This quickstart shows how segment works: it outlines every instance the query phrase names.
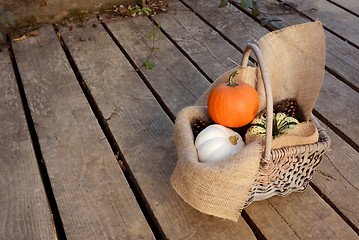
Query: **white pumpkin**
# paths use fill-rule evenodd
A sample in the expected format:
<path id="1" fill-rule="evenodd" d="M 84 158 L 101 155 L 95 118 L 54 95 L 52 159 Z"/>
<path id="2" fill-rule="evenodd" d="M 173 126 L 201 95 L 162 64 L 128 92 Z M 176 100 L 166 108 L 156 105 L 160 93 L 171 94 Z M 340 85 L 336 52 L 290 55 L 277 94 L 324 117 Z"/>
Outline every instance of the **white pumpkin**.
<path id="1" fill-rule="evenodd" d="M 214 124 L 209 126 L 200 132 L 197 137 L 195 141 L 195 146 L 198 153 L 198 157 L 200 162 L 212 162 L 222 160 L 234 154 L 244 147 L 245 145 L 240 135 L 232 130 L 228 128 L 218 124 Z"/>

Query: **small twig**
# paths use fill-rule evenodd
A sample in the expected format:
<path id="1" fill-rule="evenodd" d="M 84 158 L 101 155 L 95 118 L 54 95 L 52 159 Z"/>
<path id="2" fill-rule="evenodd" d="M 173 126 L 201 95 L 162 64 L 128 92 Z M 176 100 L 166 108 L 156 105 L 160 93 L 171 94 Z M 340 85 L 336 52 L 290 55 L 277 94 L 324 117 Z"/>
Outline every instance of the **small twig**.
<path id="1" fill-rule="evenodd" d="M 262 14 L 267 15 L 290 15 L 298 12 L 299 13 L 314 12 L 318 10 L 314 8 L 313 8 L 305 10 L 300 11 L 295 8 L 291 8 L 293 9 L 288 10 L 283 13 L 275 12 L 269 12 L 261 11 Z"/>
<path id="2" fill-rule="evenodd" d="M 151 17 L 153 16 L 149 16 L 150 20 L 151 18 L 152 26 L 152 30 L 153 34 L 152 38 L 153 38 L 152 44 L 151 51 L 148 57 L 148 60 L 146 61 L 147 63 L 152 56 L 155 49 L 156 34 L 155 36 L 154 32 L 155 34 L 155 26 L 156 24 L 153 18 Z"/>
<path id="3" fill-rule="evenodd" d="M 282 13 L 276 12 L 270 12 L 262 11 L 261 9 L 261 14 L 266 15 L 290 15 L 295 13 L 296 11 L 296 10 L 292 8 L 293 9 L 288 10 L 283 13 L 282 11 Z"/>
<path id="4" fill-rule="evenodd" d="M 152 43 L 151 50 L 148 56 L 144 61 L 142 65 L 138 68 L 137 67 L 136 72 L 140 70 L 141 68 L 145 66 L 147 62 L 149 62 L 154 52 L 155 48 L 156 35 L 155 34 L 155 28 L 156 24 L 153 18 L 151 17 L 153 16 L 149 16 L 150 19 L 152 23 L 152 35 L 153 33 L 152 39 L 153 37 Z"/>
<path id="5" fill-rule="evenodd" d="M 236 65 L 240 67 L 242 65 L 239 64 L 229 57 L 228 58 L 229 60 Z"/>

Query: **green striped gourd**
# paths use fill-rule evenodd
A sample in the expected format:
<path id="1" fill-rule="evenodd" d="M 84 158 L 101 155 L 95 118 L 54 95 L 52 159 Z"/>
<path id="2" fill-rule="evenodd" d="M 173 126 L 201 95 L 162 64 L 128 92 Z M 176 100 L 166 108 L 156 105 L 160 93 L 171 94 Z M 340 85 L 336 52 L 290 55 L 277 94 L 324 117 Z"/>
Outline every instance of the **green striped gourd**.
<path id="1" fill-rule="evenodd" d="M 273 135 L 272 133 L 273 138 L 275 138 L 286 133 L 296 125 L 299 124 L 298 120 L 292 117 L 287 116 L 285 113 L 275 113 L 277 114 L 273 114 Z M 251 127 L 247 130 L 247 134 L 249 133 L 253 133 L 261 136 L 265 139 L 266 131 L 266 116 L 265 111 L 262 111 L 251 123 Z"/>

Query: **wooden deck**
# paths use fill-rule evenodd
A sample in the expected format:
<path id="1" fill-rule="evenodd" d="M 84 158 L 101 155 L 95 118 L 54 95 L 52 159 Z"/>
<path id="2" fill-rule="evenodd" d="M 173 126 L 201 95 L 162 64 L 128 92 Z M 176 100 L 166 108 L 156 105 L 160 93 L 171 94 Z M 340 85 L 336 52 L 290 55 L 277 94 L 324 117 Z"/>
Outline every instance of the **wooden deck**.
<path id="1" fill-rule="evenodd" d="M 152 30 L 151 20 L 146 17 L 106 19 L 101 24 L 95 16 L 82 24 L 62 26 L 48 25 L 40 29 L 40 35 L 21 41 L 14 41 L 0 52 L 0 239 L 220 239 L 359 239 L 359 9 L 357 0 L 331 0 L 303 1 L 295 0 L 298 10 L 317 9 L 280 16 L 286 26 L 317 20 L 321 20 L 325 28 L 327 51 L 325 79 L 313 112 L 330 136 L 332 144 L 315 173 L 313 181 L 305 192 L 291 194 L 285 198 L 277 197 L 253 203 L 245 209 L 237 223 L 203 214 L 186 204 L 172 189 L 169 180 L 177 161 L 174 139 L 174 122 L 176 114 L 183 108 L 194 104 L 215 79 L 235 66 L 227 57 L 239 62 L 244 48 L 248 42 L 254 42 L 271 30 L 262 26 L 237 4 L 218 9 L 219 1 L 196 0 L 171 0 L 171 11 L 154 16 L 155 21 L 161 25 L 161 35 L 152 58 L 156 65 L 153 69 L 138 68 L 149 53 L 151 44 L 147 37 Z M 272 7 L 273 0 L 258 1 L 263 11 L 280 13 L 281 9 Z"/>

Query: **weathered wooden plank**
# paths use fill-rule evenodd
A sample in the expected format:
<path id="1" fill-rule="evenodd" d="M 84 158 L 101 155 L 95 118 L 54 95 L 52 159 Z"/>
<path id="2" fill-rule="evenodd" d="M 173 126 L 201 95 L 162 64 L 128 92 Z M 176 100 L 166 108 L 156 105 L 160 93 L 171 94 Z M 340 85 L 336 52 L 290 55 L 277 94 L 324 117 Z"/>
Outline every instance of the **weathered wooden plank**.
<path id="1" fill-rule="evenodd" d="M 359 128 L 354 126 L 359 122 L 359 114 L 357 110 L 359 101 L 359 94 L 355 91 L 353 89 L 349 88 L 343 83 L 339 81 L 332 75 L 326 72 L 324 78 L 324 82 L 314 108 L 324 116 L 339 129 L 343 132 L 349 137 L 357 144 L 359 144 Z"/>
<path id="2" fill-rule="evenodd" d="M 293 2 L 297 4 L 296 8 L 300 11 L 311 9 L 316 9 L 316 11 L 308 11 L 304 14 L 313 19 L 317 19 L 321 21 L 326 27 L 348 40 L 352 42 L 357 46 L 359 46 L 359 18 L 331 3 L 326 0 L 309 1 L 293 0 Z"/>
<path id="3" fill-rule="evenodd" d="M 182 4 L 178 1 L 169 1 L 172 9 L 176 11 L 171 11 L 165 14 L 159 14 L 154 17 L 156 21 L 161 23 L 161 27 L 184 51 L 190 55 L 190 56 L 211 79 L 214 80 L 221 76 L 223 73 L 237 66 L 229 59 L 229 58 L 240 64 L 242 55 L 236 48 L 226 41 L 223 38 L 220 34 L 211 28 L 205 23 L 199 20 L 197 16 Z M 244 37 L 249 35 L 238 30 L 239 35 Z"/>
<path id="4" fill-rule="evenodd" d="M 245 210 L 251 218 L 255 225 L 260 229 L 264 236 L 268 239 L 284 240 L 289 239 L 293 240 L 298 239 L 302 239 L 300 235 L 297 234 L 287 222 L 286 219 L 281 216 L 278 212 L 275 207 L 273 207 L 267 199 L 263 201 L 255 202 L 248 206 Z"/>
<path id="5" fill-rule="evenodd" d="M 167 103 L 169 108 L 172 112 L 177 113 L 183 108 L 196 101 L 198 96 L 209 86 L 209 82 L 203 76 L 180 52 L 170 41 L 161 34 L 160 38 L 155 44 L 160 48 L 155 51 L 151 59 L 156 63 L 156 67 L 152 70 L 143 68 L 141 70 L 151 84 L 161 96 L 163 100 Z M 125 18 L 123 20 L 108 24 L 109 28 L 124 47 L 137 66 L 142 66 L 142 58 L 146 58 L 150 51 L 152 42 L 146 38 L 152 32 L 153 28 L 148 18 Z M 165 83 L 156 79 L 164 79 Z M 180 91 L 177 89 L 183 89 Z"/>
<path id="6" fill-rule="evenodd" d="M 359 207 L 357 203 L 359 199 L 359 180 L 358 176 L 359 168 L 359 153 L 345 142 L 326 126 L 321 123 L 325 128 L 327 133 L 332 141 L 330 149 L 325 154 L 321 163 L 316 170 L 313 181 L 323 194 L 329 197 L 330 199 L 357 228 L 359 228 Z"/>
<path id="7" fill-rule="evenodd" d="M 50 210 L 43 185 L 34 151 L 32 147 L 31 141 L 24 114 L 9 55 L 6 50 L 0 51 L 0 152 L 0 225 L 0 234 L 2 239 L 55 239 L 55 231 Z"/>
<path id="8" fill-rule="evenodd" d="M 175 14 L 166 14 L 157 16 L 156 19 L 160 19 L 162 28 L 171 35 L 177 42 L 198 64 L 211 77 L 215 76 L 214 74 L 207 70 L 203 63 L 203 59 L 209 60 L 205 63 L 212 67 L 211 61 L 218 61 L 215 56 L 211 58 L 207 58 L 207 56 L 213 53 L 215 55 L 213 47 L 204 40 L 205 36 L 196 35 L 196 37 L 190 37 L 192 29 L 201 29 L 201 31 L 206 32 L 208 27 L 202 23 L 198 23 L 192 15 L 194 13 L 183 11 L 179 11 Z M 260 228 L 267 237 L 279 237 L 277 233 L 273 230 L 273 226 L 267 221 L 263 220 L 263 216 L 271 215 L 272 219 L 275 216 L 273 208 L 265 201 L 259 203 L 255 203 L 248 208 L 247 211 L 254 221 Z M 196 41 L 203 43 L 202 49 L 203 53 L 202 60 L 200 55 L 192 54 L 193 51 L 186 50 L 200 46 L 200 44 L 192 44 Z M 222 44 L 223 39 L 216 39 L 217 43 L 217 46 L 224 46 L 220 49 L 227 53 L 226 44 Z M 205 9 L 213 15 L 210 16 L 216 16 L 216 9 L 212 9 L 207 7 Z M 183 39 L 177 41 L 180 36 L 189 36 L 189 41 L 185 44 Z M 171 6 L 177 9 L 182 10 L 181 6 L 173 2 Z M 256 209 L 256 204 L 261 205 L 261 209 L 265 207 L 265 211 Z M 293 236 L 280 236 L 284 239 L 291 239 Z M 174 23 L 180 23 L 180 27 L 173 24 Z M 321 206 L 328 209 L 328 206 Z M 295 235 L 293 231 L 292 232 L 288 231 L 290 233 Z M 281 229 L 285 226 L 289 227 L 283 224 Z M 337 195 L 336 197 L 341 197 L 341 195 Z M 190 18 L 190 22 L 186 20 Z M 239 21 L 235 21 L 237 25 Z M 215 72 L 213 68 L 211 72 Z M 332 85 L 331 81 L 328 85 Z M 322 91 L 326 91 L 325 87 Z M 185 34 L 187 30 L 189 33 Z M 233 18 L 231 15 L 229 18 Z M 274 222 L 280 222 L 279 220 Z M 199 3 L 197 2 L 193 4 Z"/>
<path id="9" fill-rule="evenodd" d="M 359 239 L 358 235 L 347 225 L 343 221 L 327 204 L 327 212 L 323 207 L 326 203 L 316 194 L 312 188 L 308 188 L 304 193 L 293 193 L 284 198 L 276 196 L 269 199 L 269 202 L 291 227 L 301 239 Z"/>
<path id="10" fill-rule="evenodd" d="M 346 9 L 355 14 L 358 16 L 359 14 L 359 5 L 357 0 L 344 0 L 346 1 L 338 0 L 328 0 L 331 2 L 341 6 L 342 7 L 346 8 Z"/>
<path id="11" fill-rule="evenodd" d="M 112 112 L 111 118 L 107 122 L 147 201 L 167 238 L 172 239 L 255 239 L 253 232 L 241 217 L 238 223 L 228 221 L 202 214 L 185 203 L 175 192 L 171 186 L 169 180 L 175 166 L 177 157 L 175 148 L 173 124 L 121 52 L 102 28 L 91 29 L 91 21 L 82 28 L 75 28 L 73 32 L 64 34 L 63 36 L 89 88 L 105 116 Z M 166 83 L 169 70 L 166 70 L 166 66 L 178 64 L 178 68 L 170 70 L 177 73 L 187 67 L 183 56 L 173 51 L 169 54 L 172 58 L 166 58 L 162 52 L 155 54 L 156 67 L 151 70 L 154 77 L 150 78 L 151 83 L 157 82 L 171 89 L 170 83 Z M 118 29 L 115 34 L 124 34 L 128 45 L 134 44 L 131 49 L 135 49 L 141 57 L 147 53 L 147 47 L 140 46 L 147 42 L 133 34 L 132 28 L 140 29 L 136 20 L 132 18 L 129 20 L 121 19 L 110 24 L 111 29 Z M 160 44 L 160 51 L 169 52 L 167 45 Z M 188 66 L 188 72 L 195 72 L 192 66 Z M 78 42 L 79 37 L 87 40 L 84 42 Z M 178 81 L 186 81 L 183 75 Z M 146 39 L 147 34 L 141 36 Z M 141 19 L 148 21 L 145 17 Z M 186 102 L 185 98 L 180 100 Z M 195 101 L 194 97 L 191 101 Z"/>
<path id="12" fill-rule="evenodd" d="M 254 21 L 243 12 L 237 9 L 237 8 L 230 4 L 226 7 L 222 8 L 218 8 L 219 5 L 217 1 L 204 1 L 202 0 L 198 1 L 180 0 L 187 6 L 200 15 L 205 18 L 206 21 L 214 27 L 221 32 L 240 48 L 244 49 L 248 43 L 254 43 L 267 33 L 269 33 L 267 29 L 260 27 L 258 23 Z"/>
<path id="13" fill-rule="evenodd" d="M 51 25 L 40 29 L 40 36 L 14 43 L 14 49 L 21 75 L 43 154 L 67 238 L 72 239 L 153 239 L 153 235 L 115 158 L 84 96 Z"/>

